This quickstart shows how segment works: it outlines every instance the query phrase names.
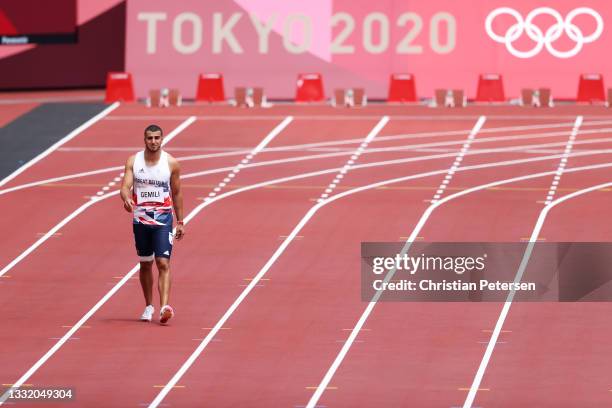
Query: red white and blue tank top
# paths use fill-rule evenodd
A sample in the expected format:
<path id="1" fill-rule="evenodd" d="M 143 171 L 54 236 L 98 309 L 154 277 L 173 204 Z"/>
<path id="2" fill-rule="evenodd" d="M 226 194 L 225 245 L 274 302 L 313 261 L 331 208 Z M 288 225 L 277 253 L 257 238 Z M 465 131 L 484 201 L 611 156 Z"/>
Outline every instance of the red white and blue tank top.
<path id="1" fill-rule="evenodd" d="M 154 165 L 148 166 L 144 158 L 144 151 L 141 151 L 136 154 L 133 166 L 134 181 L 133 184 L 133 199 L 135 203 L 133 222 L 135 224 L 160 225 L 172 225 L 172 196 L 170 186 L 170 180 L 171 172 L 168 159 L 168 154 L 164 151 L 162 151 L 158 162 Z"/>

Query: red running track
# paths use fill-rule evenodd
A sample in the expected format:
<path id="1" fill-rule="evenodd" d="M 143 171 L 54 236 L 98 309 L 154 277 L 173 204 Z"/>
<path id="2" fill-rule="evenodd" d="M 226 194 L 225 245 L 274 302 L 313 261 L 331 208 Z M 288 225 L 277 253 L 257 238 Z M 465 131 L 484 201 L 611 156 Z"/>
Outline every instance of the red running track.
<path id="1" fill-rule="evenodd" d="M 354 194 L 322 207 L 299 233 L 208 346 L 164 400 L 170 406 L 305 406 L 366 305 L 360 299 L 359 242 L 406 240 L 455 158 L 450 156 L 349 171 L 331 194 L 394 177 L 437 170 L 443 173 Z M 173 265 L 174 286 L 172 301 L 179 314 L 168 328 L 136 322 L 142 303 L 138 280 L 130 280 L 54 355 L 26 382 L 34 384 L 74 386 L 80 405 L 134 406 L 150 402 L 205 336 L 335 177 L 333 173 L 277 184 L 238 194 L 208 206 L 188 226 L 187 239 L 177 245 Z M 382 303 L 377 306 L 320 401 L 322 406 L 457 406 L 462 404 L 486 345 L 478 342 L 485 341 L 499 314 L 499 304 Z M 61 337 L 75 322 L 135 264 L 127 216 L 114 196 L 85 211 L 10 272 L 11 278 L 0 279 L 1 305 L 8 318 L 0 339 L 6 362 L 0 369 L 2 383 L 13 383 Z M 547 351 L 532 341 L 542 323 L 557 315 L 559 333 L 588 319 L 603 330 L 603 321 L 591 318 L 593 311 L 603 312 L 606 305 L 575 305 L 570 315 L 561 305 L 514 305 L 507 321 L 514 339 L 495 350 L 475 406 L 559 405 L 559 401 L 541 382 L 541 376 L 572 372 L 589 349 L 591 376 L 600 376 L 601 382 L 588 381 L 586 376 L 568 378 L 567 383 L 589 392 L 589 405 L 605 405 L 608 394 L 603 363 L 595 364 L 598 356 L 606 351 L 602 330 L 591 330 L 589 347 L 577 348 L 565 343 L 548 358 L 519 360 L 515 355 L 545 356 Z M 553 177 L 544 177 L 471 194 L 447 203 L 435 211 L 419 235 L 429 241 L 516 241 L 530 234 Z M 191 148 L 237 150 L 254 148 L 289 112 L 297 118 L 270 143 L 269 148 L 364 137 L 380 119 L 377 109 L 353 118 L 303 118 L 295 111 L 279 109 L 278 117 L 232 120 L 221 117 L 198 120 L 167 146 L 176 156 Z M 393 117 L 355 164 L 457 152 L 481 112 L 470 112 L 463 118 L 428 121 Z M 490 119 L 472 144 L 461 167 L 554 154 L 550 152 L 469 153 L 482 149 L 557 142 L 561 153 L 573 122 L 567 111 L 567 127 L 555 127 L 559 135 L 477 143 L 480 138 L 494 136 L 487 129 L 559 123 L 558 119 Z M 359 142 L 335 145 L 343 155 L 269 166 L 243 168 L 224 191 L 267 180 L 343 166 Z M 556 169 L 560 159 L 552 159 L 456 173 L 444 194 L 496 180 Z M 575 225 L 573 215 L 553 219 L 555 211 L 577 211 L 593 204 L 588 196 L 554 210 L 547 222 L 567 233 L 560 238 L 607 239 L 597 223 L 586 232 Z M 92 195 L 116 174 L 89 177 L 91 187 L 78 180 L 44 188 L 60 197 L 73 190 L 69 205 L 46 217 L 54 220 L 79 205 L 76 195 Z M 225 172 L 186 180 L 187 211 L 193 209 L 225 176 Z M 605 169 L 564 175 L 558 193 L 607 181 Z M 243 157 L 238 155 L 184 162 L 184 173 L 237 165 Z M 56 162 L 57 175 L 85 168 L 91 158 L 82 150 L 61 152 L 75 159 Z M 368 154 L 368 150 L 440 141 L 457 143 L 438 148 L 444 151 L 396 150 Z M 102 121 L 117 134 L 133 133 L 149 119 L 131 119 Z M 303 150 L 260 153 L 252 163 L 328 152 Z M 458 130 L 457 135 L 384 140 L 385 136 Z M 30 203 L 42 187 L 2 196 L 11 206 L 18 193 L 22 203 Z M 608 154 L 578 157 L 580 165 L 609 162 Z M 130 105 L 117 111 L 117 116 L 148 112 Z M 508 136 L 547 132 L 543 130 L 503 131 Z M 104 147 L 96 137 L 89 144 L 78 138 L 81 147 Z M 26 236 L 15 243 L 14 255 L 30 242 Z M 128 151 L 119 151 L 112 157 L 122 163 Z M 529 384 L 532 388 L 520 394 L 514 390 Z M 607 149 L 610 142 L 600 142 L 594 148 Z M 611 137 L 605 132 L 584 137 Z M 24 175 L 26 181 L 36 180 L 36 174 Z M 51 193 L 45 202 L 57 205 Z M 138 147 L 123 141 L 115 146 Z M 172 118 L 177 125 L 187 116 Z M 310 108 L 308 114 L 323 114 Z"/>

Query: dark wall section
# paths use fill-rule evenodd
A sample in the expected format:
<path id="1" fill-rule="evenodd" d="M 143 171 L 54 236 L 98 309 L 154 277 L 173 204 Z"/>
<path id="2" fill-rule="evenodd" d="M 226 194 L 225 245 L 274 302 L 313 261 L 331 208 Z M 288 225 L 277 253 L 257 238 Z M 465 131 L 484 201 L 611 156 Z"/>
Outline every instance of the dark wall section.
<path id="1" fill-rule="evenodd" d="M 0 144 L 2 148 L 0 152 L 0 179 L 2 179 L 64 137 L 79 126 L 106 108 L 104 104 L 52 103 L 39 106 L 0 129 Z"/>
<path id="2" fill-rule="evenodd" d="M 115 70 L 122 71 L 125 65 L 125 35 L 126 3 L 123 2 L 79 27 L 78 44 L 48 45 L 40 45 L 30 50 L 0 60 L 0 89 L 5 90 L 14 89 L 98 87 L 104 87 L 107 72 Z"/>

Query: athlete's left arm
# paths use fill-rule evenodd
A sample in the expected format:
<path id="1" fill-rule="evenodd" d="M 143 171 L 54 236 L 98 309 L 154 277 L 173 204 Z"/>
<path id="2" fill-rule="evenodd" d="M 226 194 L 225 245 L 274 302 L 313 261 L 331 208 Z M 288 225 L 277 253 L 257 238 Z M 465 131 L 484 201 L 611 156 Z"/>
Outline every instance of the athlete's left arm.
<path id="1" fill-rule="evenodd" d="M 180 164 L 175 158 L 170 156 L 169 161 L 171 172 L 170 183 L 173 203 L 177 224 L 175 234 L 175 238 L 180 241 L 184 234 L 183 215 L 183 199 L 181 187 L 180 174 Z"/>

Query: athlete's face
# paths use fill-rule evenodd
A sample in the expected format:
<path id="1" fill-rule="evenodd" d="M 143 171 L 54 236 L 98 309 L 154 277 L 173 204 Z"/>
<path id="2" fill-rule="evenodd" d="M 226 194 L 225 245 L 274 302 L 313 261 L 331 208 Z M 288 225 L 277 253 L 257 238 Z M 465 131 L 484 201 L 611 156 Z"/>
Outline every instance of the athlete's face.
<path id="1" fill-rule="evenodd" d="M 161 132 L 157 131 L 153 132 L 151 131 L 147 131 L 144 139 L 146 148 L 151 152 L 155 152 L 159 150 L 160 149 L 163 138 Z"/>

